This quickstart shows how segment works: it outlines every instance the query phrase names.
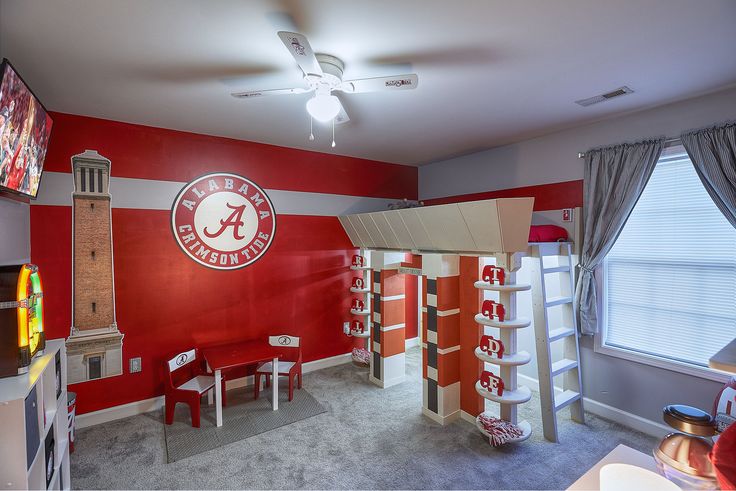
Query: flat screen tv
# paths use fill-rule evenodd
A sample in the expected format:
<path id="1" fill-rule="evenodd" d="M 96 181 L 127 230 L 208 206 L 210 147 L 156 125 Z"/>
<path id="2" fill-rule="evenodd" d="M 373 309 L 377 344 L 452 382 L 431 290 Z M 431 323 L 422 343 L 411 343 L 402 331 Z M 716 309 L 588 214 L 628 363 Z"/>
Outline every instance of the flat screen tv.
<path id="1" fill-rule="evenodd" d="M 7 191 L 35 198 L 37 193 L 53 122 L 45 109 L 7 59 L 3 59 L 0 69 L 0 190 Z"/>

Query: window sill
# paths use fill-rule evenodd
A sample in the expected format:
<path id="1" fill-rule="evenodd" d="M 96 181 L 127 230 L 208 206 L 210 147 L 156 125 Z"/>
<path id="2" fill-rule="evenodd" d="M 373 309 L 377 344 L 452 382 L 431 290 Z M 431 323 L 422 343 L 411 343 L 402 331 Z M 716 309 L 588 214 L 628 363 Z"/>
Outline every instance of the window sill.
<path id="1" fill-rule="evenodd" d="M 731 375 L 727 373 L 708 368 L 675 361 L 641 353 L 617 347 L 607 346 L 602 344 L 600 335 L 595 335 L 594 352 L 623 359 L 659 368 L 678 373 L 718 382 L 725 383 L 730 379 Z"/>

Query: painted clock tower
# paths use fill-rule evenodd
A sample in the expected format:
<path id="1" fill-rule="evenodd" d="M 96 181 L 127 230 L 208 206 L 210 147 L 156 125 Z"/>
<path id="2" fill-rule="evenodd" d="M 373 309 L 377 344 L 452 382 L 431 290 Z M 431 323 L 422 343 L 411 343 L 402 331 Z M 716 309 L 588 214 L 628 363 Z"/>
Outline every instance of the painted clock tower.
<path id="1" fill-rule="evenodd" d="M 72 157 L 72 168 L 74 180 L 73 203 L 73 258 L 72 321 L 71 334 L 66 343 L 68 363 L 68 383 L 75 383 L 122 374 L 122 341 L 124 336 L 118 329 L 116 322 L 111 219 L 111 196 L 109 192 L 110 160 L 90 149 Z"/>

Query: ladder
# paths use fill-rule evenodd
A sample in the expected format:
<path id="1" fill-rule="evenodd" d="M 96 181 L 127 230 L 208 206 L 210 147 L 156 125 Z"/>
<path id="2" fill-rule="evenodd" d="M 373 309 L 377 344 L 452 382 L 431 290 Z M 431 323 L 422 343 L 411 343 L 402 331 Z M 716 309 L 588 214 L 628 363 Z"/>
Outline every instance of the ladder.
<path id="1" fill-rule="evenodd" d="M 549 441 L 558 442 L 557 413 L 569 405 L 572 419 L 579 423 L 584 423 L 584 417 L 577 323 L 574 307 L 574 267 L 571 243 L 530 243 L 533 268 L 531 272 L 533 314 L 538 368 L 539 388 L 544 437 Z M 555 389 L 554 380 L 558 375 L 562 376 L 562 390 Z M 552 265 L 545 264 L 545 258 L 551 259 L 556 257 L 557 263 Z M 556 276 L 560 284 L 553 283 Z"/>

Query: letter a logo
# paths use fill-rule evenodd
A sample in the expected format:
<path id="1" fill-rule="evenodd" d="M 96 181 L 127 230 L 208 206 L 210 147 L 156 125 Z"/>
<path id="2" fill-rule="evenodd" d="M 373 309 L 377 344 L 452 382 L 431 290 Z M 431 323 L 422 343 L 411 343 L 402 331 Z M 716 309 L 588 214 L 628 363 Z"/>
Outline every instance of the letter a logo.
<path id="1" fill-rule="evenodd" d="M 201 176 L 188 183 L 182 188 L 172 204 L 171 215 L 171 230 L 182 252 L 192 260 L 204 267 L 221 270 L 234 270 L 246 267 L 264 255 L 273 242 L 276 225 L 276 211 L 266 192 L 255 183 L 242 176 L 230 173 L 218 172 Z"/>
<path id="2" fill-rule="evenodd" d="M 210 238 L 220 237 L 228 227 L 233 227 L 233 235 L 234 239 L 239 240 L 243 239 L 245 237 L 240 232 L 241 227 L 246 226 L 242 217 L 246 205 L 237 206 L 233 206 L 229 203 L 226 203 L 226 206 L 234 211 L 225 219 L 221 219 L 219 222 L 221 226 L 217 232 L 213 233 L 209 232 L 206 227 L 203 233 Z"/>

